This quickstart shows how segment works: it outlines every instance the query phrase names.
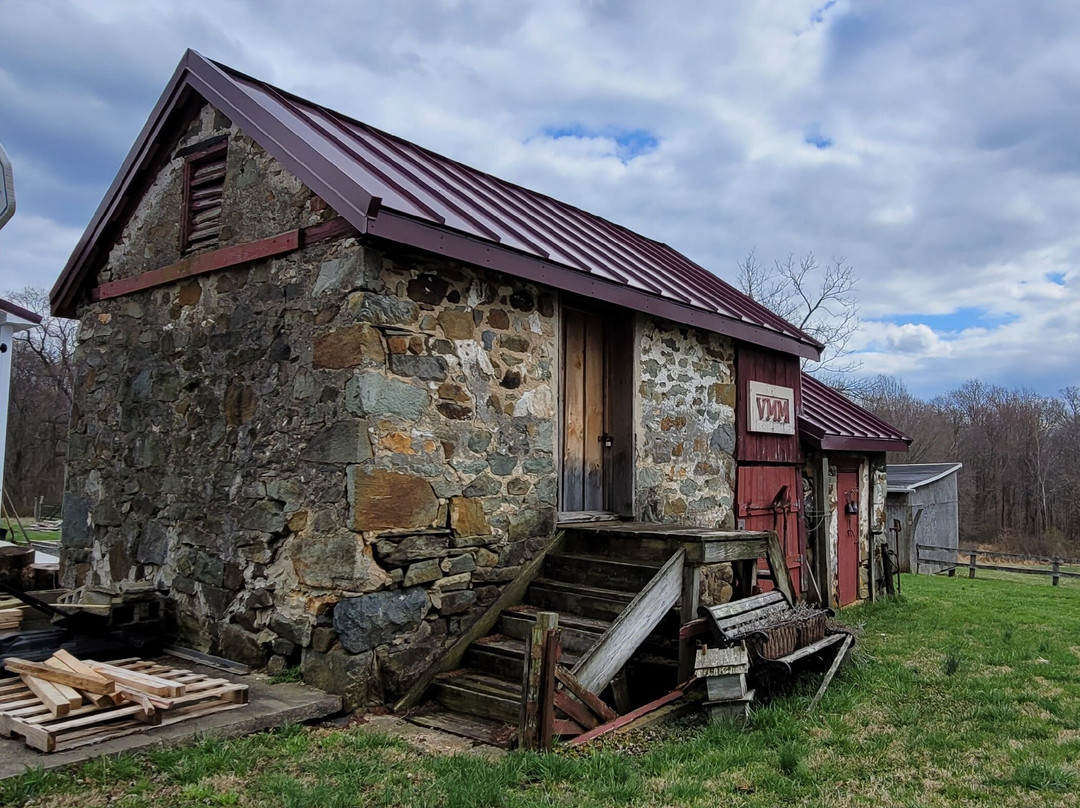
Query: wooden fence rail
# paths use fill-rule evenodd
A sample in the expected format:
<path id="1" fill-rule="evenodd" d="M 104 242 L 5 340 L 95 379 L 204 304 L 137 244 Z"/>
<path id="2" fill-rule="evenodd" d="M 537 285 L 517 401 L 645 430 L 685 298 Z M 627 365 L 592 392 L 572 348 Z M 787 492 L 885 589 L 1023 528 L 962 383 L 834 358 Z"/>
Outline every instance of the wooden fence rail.
<path id="1" fill-rule="evenodd" d="M 1014 573 L 1052 576 L 1052 586 L 1058 586 L 1061 578 L 1080 579 L 1080 573 L 1060 569 L 1065 566 L 1080 567 L 1080 560 L 971 549 L 950 549 L 931 545 L 917 544 L 917 567 L 921 568 L 923 564 L 939 566 L 950 575 L 954 575 L 957 568 L 967 567 L 968 577 L 972 579 L 976 578 L 976 570 L 1002 571 Z M 1050 565 L 1050 569 L 1045 569 L 1027 566 L 1009 566 L 998 564 L 978 562 L 979 556 L 989 558 L 1008 558 Z M 936 554 L 937 557 L 924 556 L 924 550 Z"/>

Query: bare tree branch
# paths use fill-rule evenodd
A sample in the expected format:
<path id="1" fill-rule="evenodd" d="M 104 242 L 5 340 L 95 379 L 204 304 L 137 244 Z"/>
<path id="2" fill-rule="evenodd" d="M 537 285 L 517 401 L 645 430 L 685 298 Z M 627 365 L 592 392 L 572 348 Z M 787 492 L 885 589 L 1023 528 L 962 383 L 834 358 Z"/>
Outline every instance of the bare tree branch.
<path id="1" fill-rule="evenodd" d="M 853 267 L 842 257 L 823 264 L 810 252 L 798 260 L 791 254 L 767 267 L 760 262 L 755 250 L 751 250 L 743 261 L 738 264 L 738 286 L 744 293 L 798 327 L 826 347 L 819 362 L 803 361 L 804 370 L 843 390 L 851 390 L 857 383 L 853 376 L 861 367 L 861 362 L 851 357 L 848 344 L 861 325 L 857 296 L 857 278 Z"/>

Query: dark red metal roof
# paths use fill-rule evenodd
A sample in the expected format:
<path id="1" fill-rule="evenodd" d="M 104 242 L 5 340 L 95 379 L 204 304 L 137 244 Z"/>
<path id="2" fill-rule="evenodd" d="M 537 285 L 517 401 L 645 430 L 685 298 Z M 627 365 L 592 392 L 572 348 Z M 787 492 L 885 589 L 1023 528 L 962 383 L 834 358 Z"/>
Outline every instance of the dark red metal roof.
<path id="1" fill-rule="evenodd" d="M 486 266 L 575 293 L 595 297 L 787 353 L 817 359 L 822 346 L 817 341 L 672 248 L 572 206 L 479 171 L 276 88 L 188 51 L 51 295 L 54 309 L 72 314 L 85 275 L 90 271 L 98 241 L 110 221 L 124 215 L 121 206 L 126 191 L 151 155 L 153 145 L 167 130 L 165 123 L 191 89 L 213 104 L 361 232 Z"/>
<path id="2" fill-rule="evenodd" d="M 801 378 L 802 394 L 802 410 L 799 417 L 800 434 L 803 440 L 823 450 L 866 452 L 907 451 L 911 439 L 889 424 L 853 402 L 834 389 L 804 373 Z"/>

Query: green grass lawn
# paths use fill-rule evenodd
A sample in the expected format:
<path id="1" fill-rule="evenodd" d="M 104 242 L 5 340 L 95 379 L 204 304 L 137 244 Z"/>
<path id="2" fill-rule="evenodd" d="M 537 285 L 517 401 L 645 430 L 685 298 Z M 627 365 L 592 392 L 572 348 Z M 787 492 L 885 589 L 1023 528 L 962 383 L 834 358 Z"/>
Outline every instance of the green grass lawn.
<path id="1" fill-rule="evenodd" d="M 0 804 L 47 806 L 398 806 L 478 808 L 485 806 L 781 806 L 1077 806 L 1080 778 L 1080 587 L 1056 588 L 1003 580 L 904 576 L 902 599 L 846 609 L 842 618 L 863 628 L 857 659 L 838 676 L 813 716 L 805 713 L 817 681 L 756 711 L 751 729 L 712 725 L 667 728 L 587 751 L 508 755 L 498 761 L 421 754 L 397 740 L 362 729 L 290 729 L 228 742 L 208 740 L 191 747 L 93 763 L 60 773 L 32 773 L 0 784 Z"/>

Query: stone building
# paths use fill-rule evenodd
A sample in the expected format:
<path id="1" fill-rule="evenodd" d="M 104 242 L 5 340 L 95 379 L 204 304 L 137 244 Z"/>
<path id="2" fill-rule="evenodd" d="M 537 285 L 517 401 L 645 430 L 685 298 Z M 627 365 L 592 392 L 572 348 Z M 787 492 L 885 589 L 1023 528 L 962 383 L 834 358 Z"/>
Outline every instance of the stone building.
<path id="1" fill-rule="evenodd" d="M 180 642 L 254 664 L 302 665 L 305 678 L 361 702 L 398 694 L 486 607 L 564 522 L 586 512 L 702 526 L 735 527 L 737 480 L 774 461 L 776 425 L 794 434 L 800 357 L 818 357 L 821 345 L 675 251 L 581 210 L 469 168 L 187 52 L 51 293 L 53 312 L 80 320 L 65 502 L 62 573 L 65 585 L 151 580 L 170 593 Z M 750 418 L 751 382 L 769 387 L 763 418 Z M 797 448 L 782 459 L 794 469 L 803 461 Z"/>

